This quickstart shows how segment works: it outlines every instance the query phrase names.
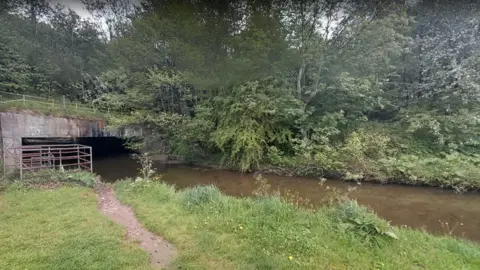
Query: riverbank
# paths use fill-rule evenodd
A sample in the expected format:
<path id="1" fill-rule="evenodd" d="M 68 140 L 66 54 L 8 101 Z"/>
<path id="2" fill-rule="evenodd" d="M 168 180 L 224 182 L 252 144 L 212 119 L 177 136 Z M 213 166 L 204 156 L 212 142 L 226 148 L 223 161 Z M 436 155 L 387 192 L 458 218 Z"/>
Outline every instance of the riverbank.
<path id="1" fill-rule="evenodd" d="M 449 230 L 444 227 L 444 223 L 448 223 L 452 226 L 463 222 L 463 226 L 459 226 L 451 233 L 455 236 L 480 242 L 480 195 L 476 192 L 457 193 L 451 190 L 431 187 L 391 184 L 378 184 L 365 182 L 360 185 L 354 182 L 335 180 L 328 180 L 321 186 L 318 178 L 283 176 L 268 174 L 262 174 L 267 178 L 272 190 L 283 193 L 287 191 L 296 193 L 300 196 L 309 200 L 315 206 L 320 205 L 328 193 L 326 186 L 344 191 L 355 186 L 356 190 L 349 195 L 360 204 L 371 208 L 381 217 L 398 226 L 406 225 L 415 229 L 425 228 L 429 233 L 440 235 Z M 233 170 L 220 170 L 182 165 L 174 165 L 154 162 L 152 166 L 162 175 L 162 182 L 174 185 L 178 189 L 192 188 L 198 185 L 214 185 L 227 195 L 237 197 L 251 196 L 253 191 L 258 187 L 255 181 L 255 174 L 247 173 L 240 173 Z M 109 159 L 97 160 L 94 167 L 96 173 L 100 175 L 103 181 L 114 183 L 119 179 L 128 178 L 136 178 L 138 174 L 139 164 L 126 155 Z"/>
<path id="2" fill-rule="evenodd" d="M 344 181 L 398 184 L 402 185 L 435 187 L 452 189 L 457 192 L 480 191 L 480 157 L 456 153 L 439 156 L 428 154 L 419 155 L 415 154 L 393 156 L 381 159 L 372 159 L 365 156 L 359 157 L 353 160 L 335 154 L 329 157 L 315 160 L 298 157 L 280 157 L 275 160 L 271 160 L 260 165 L 255 172 L 285 176 L 336 179 Z M 190 162 L 192 165 L 216 169 L 224 169 L 236 171 L 242 171 L 238 167 L 221 164 L 218 160 Z"/>
<path id="3" fill-rule="evenodd" d="M 122 181 L 115 185 L 118 198 L 124 203 L 131 205 L 142 224 L 151 231 L 163 236 L 178 248 L 178 256 L 172 266 L 176 267 L 202 269 L 318 269 L 319 265 L 328 269 L 407 269 L 418 268 L 441 269 L 478 269 L 480 265 L 480 245 L 448 237 L 436 237 L 421 231 L 406 228 L 390 227 L 386 222 L 364 208 L 351 201 L 317 209 L 300 207 L 304 201 L 300 198 L 293 196 L 287 200 L 278 197 L 236 198 L 223 195 L 214 187 L 199 187 L 177 191 L 171 186 L 163 183 Z M 264 194 L 260 188 L 258 195 Z"/>
<path id="4" fill-rule="evenodd" d="M 176 247 L 176 255 L 170 266 L 174 268 L 191 269 L 318 269 L 319 265 L 328 269 L 408 269 L 417 268 L 440 269 L 478 269 L 480 265 L 480 247 L 477 243 L 453 238 L 446 231 L 445 236 L 433 236 L 423 231 L 391 226 L 372 212 L 350 200 L 345 192 L 332 191 L 320 208 L 313 207 L 309 201 L 295 194 L 282 198 L 270 195 L 268 182 L 258 180 L 254 198 L 237 198 L 224 195 L 214 186 L 204 186 L 179 190 L 155 178 L 155 182 L 141 181 L 121 181 L 114 184 L 116 197 L 125 204 L 130 205 L 141 225 L 154 234 L 162 236 Z M 78 268 L 117 269 L 150 269 L 147 253 L 138 248 L 138 242 L 125 241 L 125 230 L 107 219 L 100 213 L 92 186 L 97 181 L 89 173 L 64 174 L 56 172 L 46 172 L 34 180 L 12 182 L 0 191 L 0 253 L 5 255 L 0 260 L 0 269 L 24 268 L 35 269 L 41 268 L 70 269 Z"/>
<path id="5" fill-rule="evenodd" d="M 150 269 L 147 253 L 137 247 L 136 243 L 125 241 L 123 228 L 111 222 L 98 211 L 96 197 L 92 188 L 69 184 L 60 186 L 57 182 L 49 182 L 38 180 L 26 186 L 19 182 L 10 185 L 0 192 L 0 265 L 0 269 L 136 269 Z"/>

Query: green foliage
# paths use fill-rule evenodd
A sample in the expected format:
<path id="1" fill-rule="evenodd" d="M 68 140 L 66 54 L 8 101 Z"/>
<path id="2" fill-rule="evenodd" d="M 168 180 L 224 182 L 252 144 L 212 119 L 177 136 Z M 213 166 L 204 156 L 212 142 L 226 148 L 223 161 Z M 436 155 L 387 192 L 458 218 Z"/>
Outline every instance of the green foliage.
<path id="1" fill-rule="evenodd" d="M 0 41 L 0 55 L 2 56 L 0 60 L 0 91 L 13 91 L 19 93 L 24 93 L 30 91 L 30 87 L 29 82 L 32 79 L 28 76 L 36 76 L 30 73 L 31 67 L 26 63 L 26 59 L 22 58 L 19 54 L 8 47 L 8 45 Z"/>
<path id="2" fill-rule="evenodd" d="M 221 194 L 217 187 L 213 185 L 207 186 L 198 186 L 194 188 L 189 189 L 183 192 L 182 203 L 187 209 L 191 209 L 195 207 L 202 206 L 209 203 L 216 201 L 220 198 Z"/>
<path id="3" fill-rule="evenodd" d="M 74 12 L 59 5 L 52 8 L 46 1 L 19 1 L 22 2 L 9 13 L 0 13 L 0 30 L 3 34 L 0 38 L 0 64 L 2 71 L 0 77 L 0 90 L 5 91 L 50 96 L 60 96 L 65 95 L 73 99 L 83 95 L 83 91 L 90 86 L 83 78 L 91 76 L 98 76 L 106 66 L 106 47 L 104 42 L 100 37 L 100 32 L 93 23 L 82 19 Z M 48 23 L 43 19 L 48 18 Z"/>
<path id="4" fill-rule="evenodd" d="M 339 230 L 345 233 L 353 233 L 364 239 L 368 243 L 380 244 L 382 239 L 387 239 L 389 238 L 399 240 L 398 236 L 393 232 L 388 222 L 380 218 L 375 214 L 364 207 L 359 205 L 356 201 L 347 201 L 337 206 L 332 209 L 331 217 L 337 225 Z"/>
<path id="5" fill-rule="evenodd" d="M 252 193 L 253 195 L 261 198 L 262 197 L 268 197 L 272 194 L 270 194 L 271 190 L 271 185 L 269 184 L 268 183 L 267 179 L 260 174 L 254 176 L 255 178 L 255 183 L 257 186 L 257 187 Z"/>
<path id="6" fill-rule="evenodd" d="M 310 164 L 324 170 L 321 176 L 325 176 L 338 174 L 348 180 L 358 180 L 375 178 L 382 179 L 381 171 L 377 167 L 377 161 L 391 152 L 390 139 L 387 135 L 380 133 L 360 129 L 348 135 L 345 141 L 334 144 L 328 142 L 328 140 L 318 143 L 305 139 L 300 141 L 296 148 L 298 155 Z"/>
<path id="7" fill-rule="evenodd" d="M 166 188 L 164 183 L 149 183 L 133 184 L 123 182 L 116 184 L 116 193 L 122 202 L 132 205 L 136 215 L 147 228 L 174 243 L 178 252 L 173 267 L 190 269 L 318 269 L 318 265 L 327 265 L 332 268 L 368 269 L 372 268 L 391 269 L 409 269 L 421 266 L 434 269 L 478 269 L 480 252 L 479 245 L 448 237 L 436 237 L 418 230 L 390 227 L 386 221 L 380 219 L 373 213 L 353 202 L 349 202 L 335 207 L 323 207 L 314 212 L 304 208 L 295 206 L 279 197 L 236 198 L 219 194 L 212 189 L 215 199 L 201 199 L 202 203 L 193 210 L 184 206 L 185 195 L 194 192 L 190 189 L 174 191 Z M 159 201 L 157 197 L 171 196 L 171 199 Z M 134 186 L 148 184 L 148 188 L 138 189 Z"/>
<path id="8" fill-rule="evenodd" d="M 99 183 L 99 178 L 89 172 L 81 171 L 65 171 L 65 172 L 54 170 L 40 170 L 38 171 L 25 173 L 22 180 L 16 178 L 11 184 L 15 187 L 19 188 L 32 187 L 55 187 L 63 185 L 75 185 L 89 187 L 93 187 Z"/>
<path id="9" fill-rule="evenodd" d="M 415 155 L 401 155 L 398 157 L 390 157 L 386 159 L 382 159 L 379 164 L 390 179 L 403 179 L 402 181 L 410 184 L 419 185 L 432 185 L 453 188 L 460 192 L 470 189 L 477 189 L 480 182 L 478 165 L 480 164 L 480 158 L 478 155 L 468 156 L 457 153 L 453 153 L 437 157 L 438 156 L 426 155 L 421 156 Z"/>
<path id="10" fill-rule="evenodd" d="M 216 151 L 215 143 L 212 138 L 211 134 L 214 130 L 214 124 L 212 116 L 213 112 L 211 107 L 200 105 L 196 106 L 194 111 L 195 117 L 184 117 L 182 123 L 175 126 L 175 130 L 171 135 L 169 139 L 169 145 L 171 148 L 171 154 L 182 157 L 187 162 L 201 163 L 212 159 Z"/>
<path id="11" fill-rule="evenodd" d="M 137 154 L 133 154 L 132 156 L 137 162 L 140 166 L 140 168 L 138 169 L 142 180 L 149 181 L 150 181 L 152 177 L 155 173 L 155 169 L 151 166 L 153 166 L 153 161 L 148 152 L 147 153 Z"/>
<path id="12" fill-rule="evenodd" d="M 342 160 L 345 166 L 347 179 L 355 179 L 368 178 L 372 176 L 377 177 L 379 173 L 377 171 L 375 161 L 380 159 L 386 156 L 388 149 L 388 145 L 390 141 L 389 137 L 381 134 L 377 134 L 369 132 L 359 131 L 361 132 L 352 132 L 346 140 L 344 145 L 340 149 L 340 160 Z"/>
<path id="13" fill-rule="evenodd" d="M 433 6 L 427 1 L 392 1 L 380 4 L 375 1 L 245 1 L 137 1 L 138 9 L 126 1 L 107 1 L 85 0 L 87 7 L 99 20 L 104 16 L 108 30 L 83 19 L 73 11 L 60 6 L 52 7 L 43 0 L 33 1 L 8 1 L 2 7 L 7 11 L 0 14 L 0 91 L 4 91 L 58 97 L 64 95 L 113 114 L 110 120 L 111 127 L 141 126 L 150 132 L 139 146 L 150 152 L 173 155 L 193 163 L 211 163 L 246 171 L 267 168 L 279 173 L 341 177 L 345 179 L 435 183 L 450 187 L 478 188 L 477 178 L 467 179 L 476 173 L 475 163 L 468 157 L 478 152 L 480 132 L 478 101 L 480 96 L 480 36 L 477 31 L 479 6 L 470 1 L 455 6 L 450 1 L 440 0 Z M 413 161 L 428 165 L 432 157 L 445 165 L 442 169 L 413 173 L 401 167 Z M 444 157 L 453 152 L 458 153 L 458 160 Z M 62 108 L 41 110 L 54 114 Z"/>
<path id="14" fill-rule="evenodd" d="M 475 111 L 461 110 L 455 114 L 445 114 L 440 111 L 414 112 L 405 112 L 404 120 L 408 128 L 406 131 L 416 137 L 416 139 L 430 146 L 433 150 L 448 151 L 459 151 L 468 152 L 473 150 L 480 145 L 479 137 L 480 133 L 480 115 Z"/>
<path id="15" fill-rule="evenodd" d="M 287 127 L 297 119 L 301 111 L 299 102 L 288 93 L 286 89 L 282 89 L 282 85 L 271 79 L 259 81 L 254 81 L 232 88 L 228 95 L 215 98 L 214 104 L 217 109 L 213 117 L 218 123 L 217 129 L 212 134 L 214 142 L 225 154 L 227 160 L 237 166 L 243 171 L 247 171 L 253 168 L 258 167 L 265 157 L 267 148 L 271 146 L 281 146 L 290 140 L 292 133 Z"/>
<path id="16" fill-rule="evenodd" d="M 116 190 L 120 193 L 127 193 L 131 192 L 144 194 L 144 199 L 153 200 L 159 203 L 166 203 L 170 201 L 174 198 L 175 191 L 175 187 L 164 183 L 160 181 L 153 182 L 141 181 L 134 181 L 134 179 L 127 179 L 129 178 L 116 182 Z"/>
<path id="17" fill-rule="evenodd" d="M 24 101 L 18 100 L 18 96 L 14 98 L 18 101 L 9 101 L 5 103 L 0 103 L 0 111 L 8 111 L 12 112 L 23 111 L 29 111 L 37 114 L 54 116 L 61 117 L 79 118 L 88 119 L 107 119 L 107 114 L 94 108 L 82 105 L 82 104 L 75 105 L 71 104 L 67 104 L 67 106 L 63 106 L 62 99 L 54 100 L 47 100 L 48 103 L 40 102 L 33 98 L 29 100 Z M 4 94 L 0 94 L 0 98 L 4 97 Z"/>

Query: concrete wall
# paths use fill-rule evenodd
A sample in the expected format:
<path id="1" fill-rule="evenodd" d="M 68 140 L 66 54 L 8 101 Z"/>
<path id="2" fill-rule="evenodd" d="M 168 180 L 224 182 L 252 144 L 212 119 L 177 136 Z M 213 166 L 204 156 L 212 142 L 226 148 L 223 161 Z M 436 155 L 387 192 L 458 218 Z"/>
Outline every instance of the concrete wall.
<path id="1" fill-rule="evenodd" d="M 0 112 L 0 150 L 5 149 L 10 149 L 22 146 L 22 137 L 103 137 L 112 136 L 116 137 L 129 136 L 143 136 L 142 129 L 126 129 L 109 131 L 105 129 L 105 124 L 103 120 L 93 120 L 48 116 L 35 114 L 31 114 L 24 112 Z M 7 166 L 15 166 L 14 154 L 5 153 L 4 161 Z"/>

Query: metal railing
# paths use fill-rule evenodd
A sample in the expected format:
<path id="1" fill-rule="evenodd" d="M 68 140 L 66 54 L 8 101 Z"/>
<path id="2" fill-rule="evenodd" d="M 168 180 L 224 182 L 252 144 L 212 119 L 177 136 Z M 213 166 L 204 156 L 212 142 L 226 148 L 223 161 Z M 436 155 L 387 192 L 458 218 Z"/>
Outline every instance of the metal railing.
<path id="1" fill-rule="evenodd" d="M 20 178 L 23 178 L 24 173 L 44 169 L 52 169 L 69 170 L 73 169 L 82 170 L 93 172 L 92 147 L 78 144 L 66 144 L 62 145 L 35 145 L 23 146 L 14 148 L 4 149 L 4 173 L 15 170 L 20 170 Z"/>
<path id="2" fill-rule="evenodd" d="M 93 113 L 97 113 L 98 111 L 93 105 L 91 107 L 81 103 L 68 101 L 65 96 L 58 98 L 48 98 L 37 96 L 13 93 L 8 92 L 0 91 L 0 106 L 11 107 L 22 107 L 27 108 L 31 107 L 35 108 L 38 107 L 51 109 L 53 108 L 58 109 Z"/>

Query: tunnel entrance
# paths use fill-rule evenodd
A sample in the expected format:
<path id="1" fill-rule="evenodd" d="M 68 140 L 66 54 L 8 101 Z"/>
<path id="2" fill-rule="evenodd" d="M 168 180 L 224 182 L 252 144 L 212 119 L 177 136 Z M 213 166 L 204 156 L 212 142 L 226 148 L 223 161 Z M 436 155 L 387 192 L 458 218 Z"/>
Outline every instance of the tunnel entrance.
<path id="1" fill-rule="evenodd" d="M 128 155 L 134 152 L 126 147 L 125 146 L 126 140 L 121 138 L 115 137 L 81 137 L 77 138 L 65 137 L 23 137 L 22 140 L 22 146 L 47 145 L 58 145 L 79 144 L 88 146 L 92 147 L 93 155 L 94 160 L 97 159 L 109 158 L 121 155 Z"/>

